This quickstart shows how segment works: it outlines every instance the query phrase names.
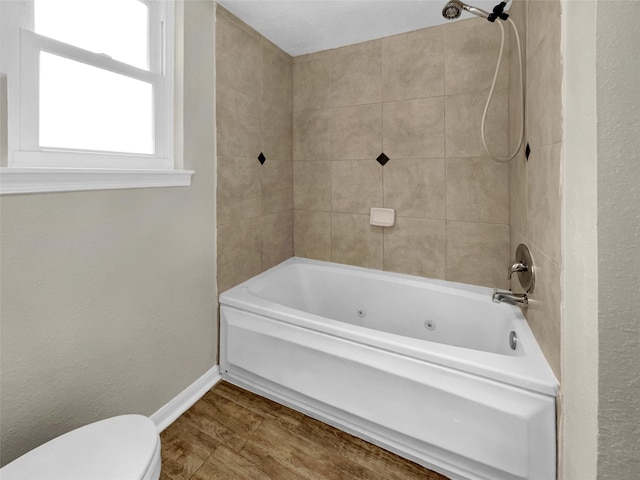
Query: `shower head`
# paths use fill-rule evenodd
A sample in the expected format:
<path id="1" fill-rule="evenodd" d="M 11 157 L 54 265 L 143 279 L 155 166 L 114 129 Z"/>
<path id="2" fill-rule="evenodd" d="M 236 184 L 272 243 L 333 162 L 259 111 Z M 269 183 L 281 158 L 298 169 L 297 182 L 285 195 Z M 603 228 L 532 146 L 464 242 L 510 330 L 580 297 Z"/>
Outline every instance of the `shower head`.
<path id="1" fill-rule="evenodd" d="M 443 9 L 442 12 L 443 17 L 448 20 L 453 20 L 459 18 L 463 10 L 467 11 L 477 16 L 484 18 L 489 18 L 489 13 L 483 10 L 466 4 L 461 1 L 457 0 L 449 0 Z"/>
<path id="2" fill-rule="evenodd" d="M 462 3 L 456 0 L 452 0 L 447 3 L 442 10 L 442 14 L 444 18 L 448 20 L 452 20 L 456 19 L 461 16 L 462 10 Z"/>

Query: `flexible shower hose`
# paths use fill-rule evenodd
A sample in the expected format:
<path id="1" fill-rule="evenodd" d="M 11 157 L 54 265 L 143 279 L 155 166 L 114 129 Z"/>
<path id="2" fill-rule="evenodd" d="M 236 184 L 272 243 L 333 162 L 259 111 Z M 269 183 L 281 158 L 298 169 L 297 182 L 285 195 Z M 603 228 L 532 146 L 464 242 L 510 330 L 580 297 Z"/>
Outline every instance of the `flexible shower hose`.
<path id="1" fill-rule="evenodd" d="M 487 144 L 485 128 L 486 120 L 488 109 L 492 99 L 497 81 L 498 74 L 500 69 L 503 54 L 505 37 L 504 28 L 501 21 L 495 22 L 500 26 L 501 34 L 501 41 L 499 54 L 493 79 L 489 94 L 485 106 L 482 118 L 481 127 L 481 134 L 484 148 L 488 155 L 495 161 L 501 163 L 507 163 L 516 157 L 522 146 L 524 138 L 524 132 L 525 102 L 524 91 L 523 68 L 520 38 L 515 24 L 511 18 L 506 19 L 511 25 L 514 31 L 518 50 L 520 90 L 521 117 L 519 139 L 518 145 L 513 154 L 503 157 L 496 156 L 489 148 Z"/>

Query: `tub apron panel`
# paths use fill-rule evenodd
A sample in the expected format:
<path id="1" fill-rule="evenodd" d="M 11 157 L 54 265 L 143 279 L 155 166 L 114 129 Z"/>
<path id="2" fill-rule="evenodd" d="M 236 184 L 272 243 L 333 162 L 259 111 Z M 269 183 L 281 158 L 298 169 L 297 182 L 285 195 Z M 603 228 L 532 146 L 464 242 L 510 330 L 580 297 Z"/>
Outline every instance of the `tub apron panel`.
<path id="1" fill-rule="evenodd" d="M 555 397 L 546 395 L 335 336 L 301 327 L 222 304 L 221 309 L 221 371 L 225 379 L 286 404 L 350 432 L 455 479 L 478 480 L 555 480 Z"/>

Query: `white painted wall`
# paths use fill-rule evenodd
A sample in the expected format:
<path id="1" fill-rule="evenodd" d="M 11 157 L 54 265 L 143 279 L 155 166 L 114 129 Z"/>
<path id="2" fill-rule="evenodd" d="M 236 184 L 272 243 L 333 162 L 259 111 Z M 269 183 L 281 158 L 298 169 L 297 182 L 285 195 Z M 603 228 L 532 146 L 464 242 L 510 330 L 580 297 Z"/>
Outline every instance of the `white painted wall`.
<path id="1" fill-rule="evenodd" d="M 599 374 L 599 406 L 598 479 L 636 479 L 640 477 L 640 306 L 638 302 L 640 291 L 640 256 L 638 250 L 640 243 L 640 60 L 640 31 L 636 22 L 640 16 L 640 1 L 598 1 L 596 21 L 597 55 L 597 83 L 598 137 L 598 298 Z"/>
<path id="2" fill-rule="evenodd" d="M 56 436 L 88 422 L 123 413 L 153 414 L 215 364 L 217 351 L 216 303 L 215 208 L 214 4 L 210 1 L 185 1 L 184 56 L 179 62 L 184 65 L 184 167 L 196 170 L 191 187 L 19 195 L 1 197 L 0 301 L 1 305 L 1 403 L 2 464 Z"/>
<path id="3" fill-rule="evenodd" d="M 562 406 L 560 432 L 560 478 L 567 480 L 595 480 L 597 459 L 598 367 L 598 267 L 597 234 L 597 148 L 596 99 L 596 2 L 563 1 L 563 11 L 564 147 L 563 157 L 564 161 L 563 250 L 564 267 L 562 277 L 563 320 L 562 345 Z"/>
<path id="4" fill-rule="evenodd" d="M 566 480 L 613 479 L 618 480 L 637 479 L 640 473 L 640 314 L 638 300 L 640 225 L 640 92 L 638 85 L 640 77 L 640 34 L 635 21 L 640 17 L 640 1 L 585 2 L 565 1 L 564 35 L 565 61 L 565 178 L 564 255 L 566 262 L 563 274 L 564 311 L 563 352 L 564 405 L 562 431 L 562 478 Z"/>
<path id="5" fill-rule="evenodd" d="M 6 75 L 0 73 L 0 167 L 7 166 L 7 99 L 6 94 L 7 92 Z"/>

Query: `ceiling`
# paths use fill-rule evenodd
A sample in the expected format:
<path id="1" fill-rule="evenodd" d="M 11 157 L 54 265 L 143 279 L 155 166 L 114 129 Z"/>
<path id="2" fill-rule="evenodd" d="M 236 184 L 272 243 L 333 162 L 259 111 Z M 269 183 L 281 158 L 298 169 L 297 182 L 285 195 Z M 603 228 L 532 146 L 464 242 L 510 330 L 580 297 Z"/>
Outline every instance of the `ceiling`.
<path id="1" fill-rule="evenodd" d="M 293 56 L 325 50 L 446 23 L 441 12 L 447 0 L 218 0 L 224 7 L 288 53 Z M 473 0 L 472 5 L 490 12 L 499 0 Z M 471 14 L 464 12 L 461 18 L 472 18 Z"/>

